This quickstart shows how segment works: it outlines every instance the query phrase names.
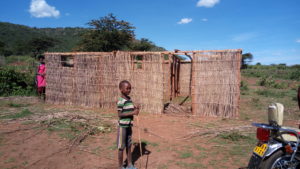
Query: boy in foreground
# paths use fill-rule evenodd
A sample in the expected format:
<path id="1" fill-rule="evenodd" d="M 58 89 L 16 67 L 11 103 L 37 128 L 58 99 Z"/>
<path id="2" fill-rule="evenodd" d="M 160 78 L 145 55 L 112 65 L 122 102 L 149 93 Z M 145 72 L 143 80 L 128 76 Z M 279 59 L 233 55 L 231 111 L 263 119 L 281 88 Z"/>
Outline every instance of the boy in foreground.
<path id="1" fill-rule="evenodd" d="M 133 166 L 132 161 L 131 147 L 132 143 L 132 127 L 133 117 L 134 115 L 138 115 L 139 113 L 140 106 L 134 106 L 134 105 L 129 95 L 131 91 L 131 85 L 128 81 L 124 80 L 119 83 L 119 88 L 121 93 L 121 97 L 118 98 L 117 106 L 118 108 L 119 123 L 117 140 L 118 154 L 119 168 L 121 169 L 125 169 L 123 166 L 123 151 L 126 146 L 127 158 L 127 169 L 137 169 Z"/>

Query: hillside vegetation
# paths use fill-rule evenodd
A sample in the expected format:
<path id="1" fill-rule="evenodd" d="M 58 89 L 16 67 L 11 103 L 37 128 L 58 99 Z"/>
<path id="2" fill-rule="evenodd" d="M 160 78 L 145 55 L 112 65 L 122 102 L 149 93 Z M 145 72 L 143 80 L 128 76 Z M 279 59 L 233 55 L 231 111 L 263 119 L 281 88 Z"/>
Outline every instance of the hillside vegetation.
<path id="1" fill-rule="evenodd" d="M 146 38 L 136 39 L 134 32 L 135 27 L 130 27 L 130 37 L 124 39 L 125 31 L 117 26 L 108 31 L 105 29 L 111 25 L 109 24 L 117 25 L 118 23 L 131 25 L 130 23 L 122 20 L 121 21 L 111 14 L 107 16 L 96 20 L 89 21 L 90 24 L 93 21 L 103 22 L 102 26 L 94 28 L 92 24 L 89 28 L 72 27 L 60 28 L 41 28 L 31 27 L 4 22 L 0 22 L 0 55 L 4 56 L 17 55 L 30 55 L 34 57 L 46 51 L 53 52 L 85 51 L 101 51 L 124 50 L 153 51 L 161 51 L 166 50 L 162 47 L 156 46 L 153 42 Z M 119 45 L 112 46 L 117 43 Z"/>
<path id="2" fill-rule="evenodd" d="M 50 37 L 56 40 L 57 44 L 53 47 L 48 50 L 50 51 L 61 51 L 59 52 L 67 51 L 71 51 L 79 41 L 82 34 L 88 30 L 85 28 L 77 28 L 79 27 L 73 28 L 68 27 L 66 28 L 39 28 L 31 27 L 4 22 L 0 22 L 0 41 L 5 44 L 5 49 L 15 55 L 18 54 L 27 54 L 32 51 L 30 51 L 30 47 L 28 45 L 32 39 L 46 37 Z"/>

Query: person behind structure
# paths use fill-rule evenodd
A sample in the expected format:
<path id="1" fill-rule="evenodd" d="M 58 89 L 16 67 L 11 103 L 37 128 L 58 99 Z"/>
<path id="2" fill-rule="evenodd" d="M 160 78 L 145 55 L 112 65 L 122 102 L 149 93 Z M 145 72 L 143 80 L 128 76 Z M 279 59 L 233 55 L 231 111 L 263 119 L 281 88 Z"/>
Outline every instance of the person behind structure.
<path id="1" fill-rule="evenodd" d="M 132 154 L 131 150 L 132 140 L 132 128 L 133 116 L 139 114 L 140 106 L 134 106 L 134 105 L 129 95 L 131 91 L 131 85 L 129 81 L 124 80 L 119 83 L 119 88 L 121 93 L 121 97 L 118 98 L 117 106 L 119 119 L 118 135 L 117 138 L 118 156 L 119 168 L 121 169 L 125 169 L 123 166 L 123 151 L 126 147 L 127 157 L 127 165 L 126 169 L 137 169 L 133 166 L 132 161 Z"/>
<path id="2" fill-rule="evenodd" d="M 40 99 L 44 99 L 42 100 L 45 101 L 45 97 L 46 83 L 46 69 L 44 59 L 46 58 L 43 55 L 39 55 L 41 56 L 38 56 L 38 58 L 40 62 L 40 63 L 37 69 L 36 80 L 37 92 Z"/>

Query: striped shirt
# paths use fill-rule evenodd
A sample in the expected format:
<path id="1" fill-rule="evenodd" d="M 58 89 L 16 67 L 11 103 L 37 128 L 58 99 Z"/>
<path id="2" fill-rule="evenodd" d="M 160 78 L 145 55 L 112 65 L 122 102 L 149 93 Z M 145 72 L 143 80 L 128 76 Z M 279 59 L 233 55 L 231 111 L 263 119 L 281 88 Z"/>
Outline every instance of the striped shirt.
<path id="1" fill-rule="evenodd" d="M 128 100 L 121 97 L 119 97 L 118 100 L 117 104 L 118 112 L 125 113 L 129 113 L 134 111 L 134 106 L 132 100 L 129 98 Z M 132 125 L 133 117 L 134 116 L 129 116 L 127 117 L 120 117 L 119 122 L 119 126 L 122 127 L 130 127 Z"/>

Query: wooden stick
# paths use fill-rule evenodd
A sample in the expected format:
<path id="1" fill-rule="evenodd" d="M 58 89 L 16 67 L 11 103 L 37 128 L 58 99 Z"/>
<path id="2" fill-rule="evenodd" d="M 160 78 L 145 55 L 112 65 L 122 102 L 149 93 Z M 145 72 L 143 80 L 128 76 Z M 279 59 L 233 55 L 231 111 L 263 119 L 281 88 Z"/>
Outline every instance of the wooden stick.
<path id="1" fill-rule="evenodd" d="M 141 143 L 140 130 L 139 120 L 139 116 L 137 114 L 136 118 L 137 118 L 138 132 L 139 145 L 140 149 L 140 157 L 141 155 L 140 160 L 140 169 L 142 165 L 142 147 Z"/>

